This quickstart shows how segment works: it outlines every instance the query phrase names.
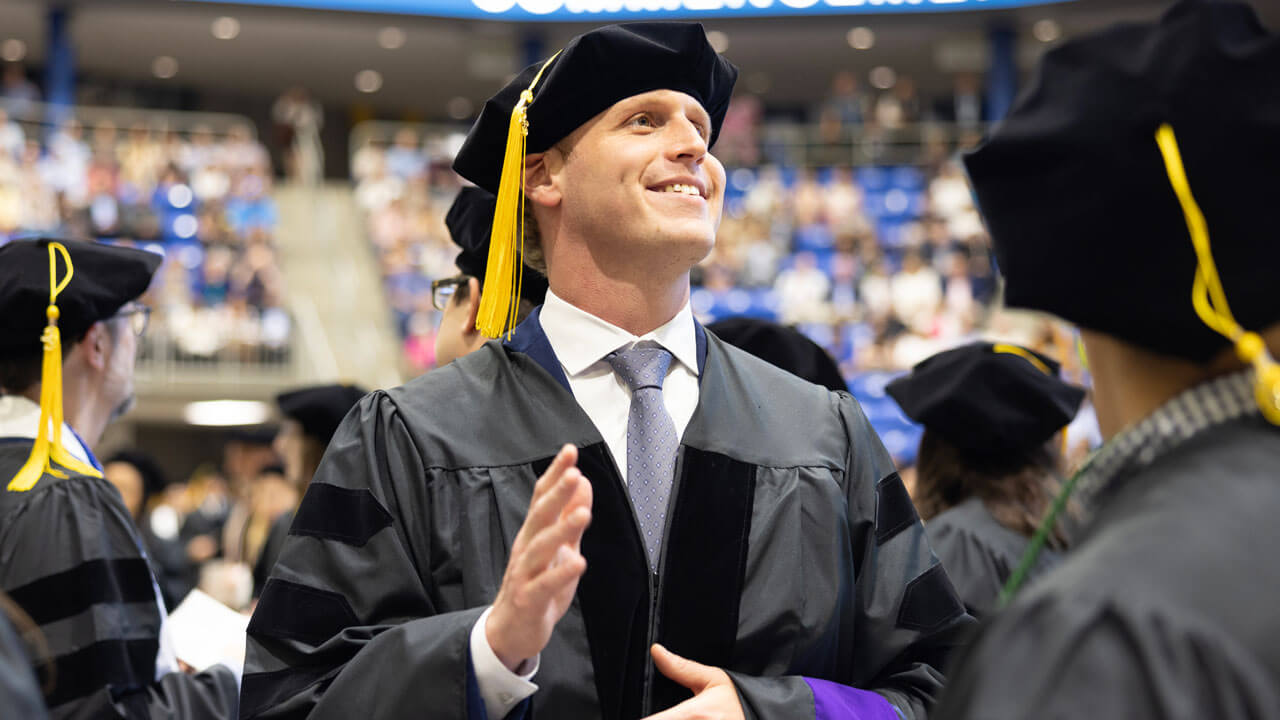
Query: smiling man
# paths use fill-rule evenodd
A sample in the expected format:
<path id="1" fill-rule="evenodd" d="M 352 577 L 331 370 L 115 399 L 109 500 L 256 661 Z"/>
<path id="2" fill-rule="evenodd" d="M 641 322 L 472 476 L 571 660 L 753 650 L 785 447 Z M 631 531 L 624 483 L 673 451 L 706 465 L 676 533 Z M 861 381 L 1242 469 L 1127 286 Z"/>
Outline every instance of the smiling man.
<path id="1" fill-rule="evenodd" d="M 337 432 L 251 624 L 243 717 L 478 718 L 856 718 L 883 720 L 924 717 L 942 683 L 939 666 L 969 620 L 936 559 L 890 460 L 853 398 L 802 381 L 719 341 L 695 322 L 689 308 L 689 270 L 712 249 L 724 198 L 725 171 L 711 153 L 738 71 L 711 49 L 699 24 L 640 24 L 604 27 L 577 37 L 553 59 L 528 69 L 489 101 L 454 164 L 460 174 L 499 197 L 480 324 L 497 335 L 510 317 L 521 244 L 511 225 L 525 217 L 524 254 L 550 278 L 545 303 L 508 336 L 402 387 L 367 397 Z"/>

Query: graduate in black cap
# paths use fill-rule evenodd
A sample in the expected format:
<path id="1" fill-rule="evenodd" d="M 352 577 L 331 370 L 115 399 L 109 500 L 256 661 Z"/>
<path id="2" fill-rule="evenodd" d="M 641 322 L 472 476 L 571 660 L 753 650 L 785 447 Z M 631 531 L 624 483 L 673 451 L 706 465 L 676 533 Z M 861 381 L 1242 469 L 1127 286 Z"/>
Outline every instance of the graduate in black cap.
<path id="1" fill-rule="evenodd" d="M 772 321 L 748 317 L 731 317 L 709 324 L 706 328 L 722 340 L 797 376 L 833 391 L 848 391 L 847 385 L 836 362 L 826 350 L 798 330 Z"/>
<path id="2" fill-rule="evenodd" d="M 1086 391 L 1060 379 L 1058 362 L 1018 345 L 978 342 L 933 355 L 884 388 L 910 419 L 925 426 L 917 457 L 917 477 L 913 499 L 924 521 L 930 541 L 971 615 L 981 618 L 996 609 L 1000 591 L 1015 571 L 1059 488 L 1062 462 L 1060 432 L 1075 417 Z M 1040 575 L 1056 565 L 1069 540 L 1061 523 L 1056 523 L 1048 538 L 1050 549 L 1040 554 L 1031 574 Z"/>
<path id="3" fill-rule="evenodd" d="M 941 687 L 940 665 L 969 619 L 926 542 L 922 526 L 882 444 L 852 397 L 810 384 L 722 342 L 696 324 L 689 307 L 689 270 L 711 251 L 724 202 L 725 170 L 711 153 L 738 71 L 712 49 L 700 24 L 644 23 L 594 29 L 520 75 L 488 101 L 454 163 L 459 174 L 497 197 L 477 327 L 495 341 L 404 386 L 365 397 L 339 428 L 316 475 L 250 625 L 243 703 L 245 717 L 409 718 L 426 711 L 434 718 L 808 718 L 921 719 Z M 545 303 L 514 329 L 525 262 L 548 277 Z"/>
<path id="4" fill-rule="evenodd" d="M 106 480 L 92 450 L 108 423 L 131 403 L 137 339 L 145 327 L 146 311 L 135 301 L 146 290 L 161 257 L 144 251 L 93 243 L 43 240 L 14 241 L 0 248 L 0 477 L 6 483 L 0 495 L 0 587 L 37 623 L 53 658 L 53 676 L 44 696 L 53 717 L 126 717 L 231 718 L 236 715 L 236 679 L 232 671 L 220 665 L 195 675 L 180 671 L 165 629 L 166 614 L 136 528 L 118 490 Z"/>
<path id="5" fill-rule="evenodd" d="M 275 437 L 273 447 L 283 462 L 285 479 L 297 490 L 299 498 L 306 492 L 329 442 L 344 417 L 368 391 L 358 386 L 334 383 L 299 388 L 276 395 L 276 404 L 285 419 Z M 275 518 L 253 568 L 254 597 L 259 595 L 287 537 L 295 514 L 293 509 Z"/>
<path id="6" fill-rule="evenodd" d="M 496 198 L 493 194 L 478 187 L 468 186 L 461 190 L 447 213 L 445 221 L 451 237 L 460 250 L 455 262 L 461 274 L 448 278 L 438 279 L 432 283 L 433 303 L 442 314 L 435 340 L 435 363 L 438 368 L 477 349 L 490 339 L 476 327 L 486 273 Z M 515 321 L 522 322 L 533 309 L 544 302 L 547 286 L 546 277 L 523 263 L 518 286 L 518 308 Z"/>
<path id="7" fill-rule="evenodd" d="M 1052 312 L 1080 326 L 1105 445 L 1067 485 L 1083 512 L 1083 524 L 1064 563 L 1018 594 L 960 659 L 937 715 L 944 718 L 1211 718 L 1227 720 L 1280 717 L 1280 577 L 1279 548 L 1280 372 L 1270 354 L 1280 347 L 1280 310 L 1274 277 L 1280 254 L 1273 214 L 1280 186 L 1280 37 L 1263 28 L 1249 5 L 1196 0 L 1177 3 L 1156 23 L 1123 25 L 1067 42 L 1046 54 L 1035 83 L 966 163 L 1006 278 L 1009 304 Z"/>

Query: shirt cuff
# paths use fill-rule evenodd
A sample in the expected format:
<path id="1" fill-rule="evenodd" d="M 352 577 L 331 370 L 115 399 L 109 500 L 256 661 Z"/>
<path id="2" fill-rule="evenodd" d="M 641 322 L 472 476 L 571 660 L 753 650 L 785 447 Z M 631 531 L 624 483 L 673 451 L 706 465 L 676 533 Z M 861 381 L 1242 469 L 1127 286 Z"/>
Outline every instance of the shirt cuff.
<path id="1" fill-rule="evenodd" d="M 514 674 L 497 657 L 487 640 L 486 629 L 487 620 L 492 610 L 490 606 L 481 616 L 473 627 L 470 637 L 470 652 L 476 680 L 489 720 L 497 720 L 504 717 L 518 704 L 535 693 L 539 687 L 531 681 L 539 668 L 540 656 L 525 660 Z"/>

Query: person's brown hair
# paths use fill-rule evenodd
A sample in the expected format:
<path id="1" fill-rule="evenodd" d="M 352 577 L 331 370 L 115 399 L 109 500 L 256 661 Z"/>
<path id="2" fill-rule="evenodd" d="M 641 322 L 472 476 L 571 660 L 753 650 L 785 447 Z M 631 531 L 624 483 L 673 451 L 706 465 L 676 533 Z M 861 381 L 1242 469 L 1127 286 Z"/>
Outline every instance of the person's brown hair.
<path id="1" fill-rule="evenodd" d="M 973 497 L 979 498 L 1001 526 L 1028 537 L 1035 534 L 1060 488 L 1061 455 L 1053 441 L 1028 451 L 995 457 L 988 457 L 965 451 L 926 428 L 921 440 L 916 464 L 917 478 L 913 500 L 922 519 L 926 521 Z M 1068 541 L 1060 519 L 1047 539 L 1053 549 L 1065 549 Z"/>

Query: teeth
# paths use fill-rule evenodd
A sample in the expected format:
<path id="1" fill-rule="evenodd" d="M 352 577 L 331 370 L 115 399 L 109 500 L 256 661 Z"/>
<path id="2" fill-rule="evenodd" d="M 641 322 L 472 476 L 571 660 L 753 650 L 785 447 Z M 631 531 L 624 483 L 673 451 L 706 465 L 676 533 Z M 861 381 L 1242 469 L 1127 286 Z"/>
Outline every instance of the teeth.
<path id="1" fill-rule="evenodd" d="M 701 193 L 696 186 L 683 184 L 672 184 L 661 189 L 662 192 L 671 192 L 682 193 L 688 195 L 701 197 Z"/>

